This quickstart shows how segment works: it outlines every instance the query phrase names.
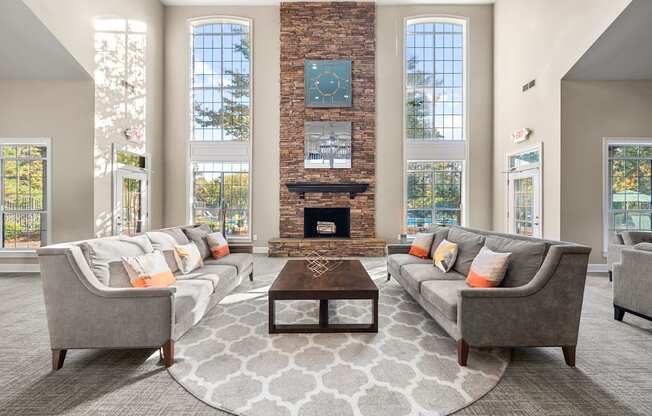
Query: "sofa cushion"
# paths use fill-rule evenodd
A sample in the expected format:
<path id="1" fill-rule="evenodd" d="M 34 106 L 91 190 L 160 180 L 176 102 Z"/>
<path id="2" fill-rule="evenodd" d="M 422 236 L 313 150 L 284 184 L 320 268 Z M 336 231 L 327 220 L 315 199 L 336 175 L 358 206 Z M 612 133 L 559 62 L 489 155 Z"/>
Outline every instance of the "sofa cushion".
<path id="1" fill-rule="evenodd" d="M 465 276 L 469 274 L 470 267 L 474 259 L 484 245 L 485 236 L 477 234 L 457 228 L 451 228 L 446 239 L 452 242 L 458 244 L 458 254 L 453 270 Z"/>
<path id="2" fill-rule="evenodd" d="M 632 246 L 643 242 L 652 243 L 652 232 L 640 231 L 623 231 L 621 234 L 624 244 L 627 245 Z"/>
<path id="3" fill-rule="evenodd" d="M 451 321 L 457 322 L 457 309 L 458 305 L 459 291 L 463 289 L 468 288 L 464 280 L 431 280 L 423 283 L 421 289 L 421 294 L 424 299 Z"/>
<path id="4" fill-rule="evenodd" d="M 91 269 L 100 282 L 111 287 L 131 287 L 130 280 L 122 261 L 123 256 L 127 257 L 136 256 L 153 252 L 153 248 L 149 239 L 144 235 L 140 236 L 132 237 L 123 236 L 90 240 L 81 243 L 80 247 Z"/>
<path id="5" fill-rule="evenodd" d="M 205 261 L 205 265 L 227 265 L 235 267 L 237 270 L 238 275 L 245 271 L 249 267 L 253 264 L 253 255 L 248 253 L 233 253 L 219 259 L 209 259 Z"/>
<path id="6" fill-rule="evenodd" d="M 487 247 L 493 251 L 504 253 L 511 253 L 508 264 L 508 268 L 504 278 L 500 286 L 505 287 L 517 287 L 527 284 L 535 275 L 539 269 L 544 259 L 549 244 L 544 241 L 529 241 L 493 236 L 487 236 L 485 243 Z"/>
<path id="7" fill-rule="evenodd" d="M 453 271 L 445 273 L 436 268 L 432 262 L 427 263 L 429 264 L 412 264 L 404 265 L 401 271 L 401 275 L 404 281 L 414 293 L 419 293 L 421 290 L 421 284 L 426 281 L 433 280 L 464 280 L 465 276 Z"/>
<path id="8" fill-rule="evenodd" d="M 205 229 L 198 227 L 194 228 L 184 228 L 184 232 L 190 241 L 194 242 L 198 249 L 202 259 L 208 258 L 210 254 L 210 249 L 206 240 L 208 233 Z"/>
<path id="9" fill-rule="evenodd" d="M 437 227 L 437 228 L 433 230 L 434 234 L 433 244 L 432 245 L 430 255 L 431 258 L 434 258 L 434 254 L 436 250 L 439 245 L 443 240 L 447 239 L 450 228 L 446 227 Z"/>
<path id="10" fill-rule="evenodd" d="M 399 254 L 392 254 L 387 257 L 387 261 L 389 266 L 401 272 L 401 267 L 410 264 L 424 264 L 433 265 L 432 260 L 419 258 L 408 254 L 401 253 Z"/>
<path id="11" fill-rule="evenodd" d="M 168 234 L 174 238 L 178 245 L 179 244 L 184 245 L 189 243 L 190 241 L 180 227 L 177 227 L 173 228 L 163 229 L 159 231 Z"/>
<path id="12" fill-rule="evenodd" d="M 193 326 L 202 318 L 208 307 L 210 298 L 214 290 L 211 282 L 207 280 L 193 279 L 187 279 L 185 280 L 177 280 L 171 287 L 176 288 L 174 299 L 175 317 L 175 322 L 187 321 L 191 321 Z"/>
<path id="13" fill-rule="evenodd" d="M 145 233 L 152 243 L 153 248 L 162 252 L 170 269 L 173 273 L 179 270 L 178 262 L 179 262 L 175 249 L 177 242 L 170 234 L 164 232 L 155 231 Z"/>
<path id="14" fill-rule="evenodd" d="M 206 265 L 188 274 L 177 274 L 176 277 L 179 280 L 192 280 L 190 279 L 206 280 L 210 281 L 213 285 L 214 292 L 218 292 L 222 290 L 224 286 L 234 287 L 238 285 L 232 285 L 237 279 L 237 270 L 235 267 L 226 265 Z"/>

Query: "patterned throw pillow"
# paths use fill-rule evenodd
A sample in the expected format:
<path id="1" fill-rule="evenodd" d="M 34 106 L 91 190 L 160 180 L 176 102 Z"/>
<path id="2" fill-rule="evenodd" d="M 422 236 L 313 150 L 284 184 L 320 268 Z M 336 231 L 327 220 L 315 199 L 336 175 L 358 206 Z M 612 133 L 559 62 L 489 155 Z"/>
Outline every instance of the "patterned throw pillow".
<path id="1" fill-rule="evenodd" d="M 224 236 L 219 232 L 207 234 L 206 240 L 210 248 L 210 251 L 214 259 L 218 259 L 226 256 L 230 254 L 228 243 Z"/>
<path id="2" fill-rule="evenodd" d="M 174 283 L 176 279 L 168 266 L 164 255 L 159 250 L 154 252 L 137 256 L 129 257 L 122 257 L 122 261 L 126 269 L 129 276 L 131 285 L 138 288 L 159 287 L 166 287 Z"/>
<path id="3" fill-rule="evenodd" d="M 465 282 L 472 287 L 487 288 L 499 286 L 505 275 L 508 265 L 510 253 L 500 253 L 492 251 L 486 247 L 482 247 L 480 251 L 473 261 L 469 273 Z"/>
<path id="4" fill-rule="evenodd" d="M 449 240 L 444 239 L 438 246 L 436 249 L 433 257 L 435 266 L 443 272 L 445 273 L 449 272 L 455 263 L 457 257 L 458 249 L 458 244 L 447 241 Z"/>
<path id="5" fill-rule="evenodd" d="M 189 243 L 184 245 L 176 245 L 175 248 L 180 260 L 179 266 L 182 273 L 187 274 L 198 268 L 203 266 L 203 260 L 201 255 L 197 246 L 193 241 Z"/>
<path id="6" fill-rule="evenodd" d="M 418 233 L 412 243 L 410 249 L 409 254 L 417 257 L 424 258 L 428 258 L 430 250 L 434 237 L 434 233 Z"/>

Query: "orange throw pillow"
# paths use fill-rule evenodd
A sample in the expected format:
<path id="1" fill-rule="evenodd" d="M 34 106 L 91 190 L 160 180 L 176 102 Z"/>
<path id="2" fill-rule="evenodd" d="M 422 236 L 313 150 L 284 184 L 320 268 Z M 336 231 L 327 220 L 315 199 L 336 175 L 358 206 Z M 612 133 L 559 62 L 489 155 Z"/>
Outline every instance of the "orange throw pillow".
<path id="1" fill-rule="evenodd" d="M 219 231 L 214 233 L 208 234 L 207 238 L 207 242 L 210 248 L 211 253 L 214 259 L 218 259 L 226 256 L 230 254 L 228 243 L 224 236 Z"/>
<path id="2" fill-rule="evenodd" d="M 510 253 L 500 253 L 492 251 L 486 247 L 483 247 L 473 261 L 469 273 L 465 282 L 471 287 L 480 288 L 489 288 L 499 286 L 503 279 L 507 269 L 509 260 Z"/>
<path id="3" fill-rule="evenodd" d="M 142 255 L 131 257 L 122 257 L 123 264 L 125 267 L 129 276 L 131 285 L 138 288 L 161 287 L 166 287 L 176 282 L 176 279 L 168 266 L 164 255 L 159 250 L 154 252 Z"/>
<path id="4" fill-rule="evenodd" d="M 418 257 L 423 258 L 428 258 L 433 241 L 434 237 L 434 233 L 418 233 L 412 243 L 408 254 Z"/>

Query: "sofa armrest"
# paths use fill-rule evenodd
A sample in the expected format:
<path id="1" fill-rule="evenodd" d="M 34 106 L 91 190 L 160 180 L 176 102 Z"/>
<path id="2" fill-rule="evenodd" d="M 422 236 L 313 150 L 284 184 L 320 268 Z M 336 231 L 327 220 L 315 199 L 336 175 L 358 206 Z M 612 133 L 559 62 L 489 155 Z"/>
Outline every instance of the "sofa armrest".
<path id="1" fill-rule="evenodd" d="M 611 244 L 608 246 L 607 257 L 607 265 L 609 271 L 613 271 L 613 264 L 621 262 L 621 254 L 623 250 L 629 248 L 633 247 L 621 244 Z"/>
<path id="2" fill-rule="evenodd" d="M 460 291 L 458 301 L 458 324 L 462 340 L 473 346 L 545 346 L 576 345 L 590 247 L 553 245 L 540 269 L 531 281 L 524 286 L 512 288 L 492 288 L 464 289 Z"/>
<path id="3" fill-rule="evenodd" d="M 387 255 L 396 254 L 408 254 L 410 250 L 411 244 L 387 244 L 386 249 Z"/>
<path id="4" fill-rule="evenodd" d="M 248 253 L 252 254 L 254 248 L 253 244 L 239 243 L 230 243 L 229 246 L 229 252 L 232 253 Z"/>

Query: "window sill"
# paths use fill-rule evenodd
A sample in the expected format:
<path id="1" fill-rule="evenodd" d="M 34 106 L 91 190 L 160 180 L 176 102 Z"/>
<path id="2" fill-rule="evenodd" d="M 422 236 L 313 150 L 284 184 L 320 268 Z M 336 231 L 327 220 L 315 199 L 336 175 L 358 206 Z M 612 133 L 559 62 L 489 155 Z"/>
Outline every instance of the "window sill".
<path id="1" fill-rule="evenodd" d="M 37 258 L 36 250 L 30 249 L 0 249 L 0 258 Z"/>

